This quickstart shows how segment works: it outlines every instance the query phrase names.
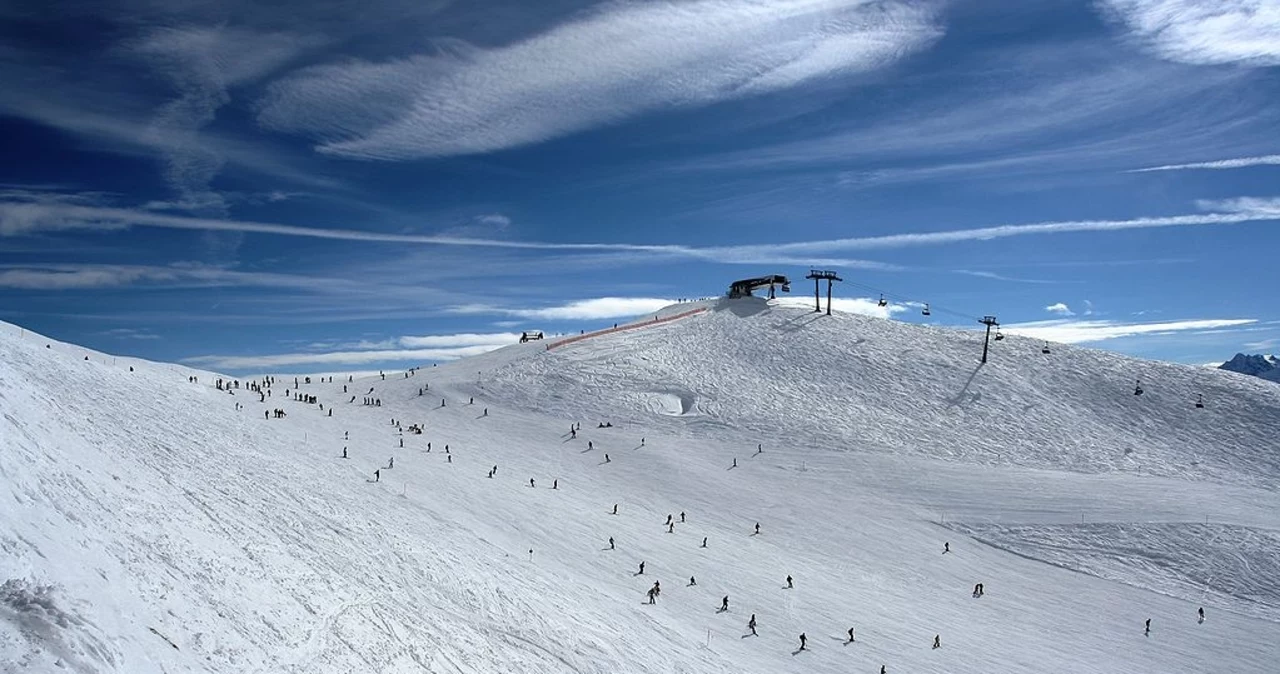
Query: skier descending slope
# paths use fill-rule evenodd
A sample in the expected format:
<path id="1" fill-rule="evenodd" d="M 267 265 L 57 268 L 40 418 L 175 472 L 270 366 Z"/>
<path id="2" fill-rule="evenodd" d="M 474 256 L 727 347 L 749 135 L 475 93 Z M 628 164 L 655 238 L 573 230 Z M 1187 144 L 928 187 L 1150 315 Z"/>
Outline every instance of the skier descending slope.
<path id="1" fill-rule="evenodd" d="M 748 623 L 748 628 L 752 636 L 758 636 L 756 629 L 756 614 L 752 613 Z"/>

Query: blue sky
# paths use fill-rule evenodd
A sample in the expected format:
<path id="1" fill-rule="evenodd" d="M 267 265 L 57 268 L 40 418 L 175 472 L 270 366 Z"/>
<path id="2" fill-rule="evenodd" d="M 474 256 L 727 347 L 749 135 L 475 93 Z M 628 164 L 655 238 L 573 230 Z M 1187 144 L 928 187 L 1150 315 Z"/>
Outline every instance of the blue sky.
<path id="1" fill-rule="evenodd" d="M 972 317 L 994 313 L 1009 331 L 1194 364 L 1280 348 L 1276 260 L 1280 232 L 1280 4 L 1274 0 L 922 1 L 817 0 L 638 2 L 313 1 L 295 4 L 56 0 L 0 6 L 0 318 L 56 337 L 109 351 L 238 372 L 372 369 L 454 358 L 508 342 L 523 329 L 568 332 L 598 328 L 680 298 L 719 295 L 733 279 L 776 272 L 801 279 L 812 265 L 841 272 L 840 308 L 936 324 L 972 326 Z M 894 301 L 885 310 L 874 305 L 881 291 Z"/>

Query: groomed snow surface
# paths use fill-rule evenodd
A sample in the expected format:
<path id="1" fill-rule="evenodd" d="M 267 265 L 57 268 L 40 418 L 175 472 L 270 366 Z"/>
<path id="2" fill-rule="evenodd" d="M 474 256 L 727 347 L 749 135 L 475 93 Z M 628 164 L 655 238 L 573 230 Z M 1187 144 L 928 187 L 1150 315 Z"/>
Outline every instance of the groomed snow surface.
<path id="1" fill-rule="evenodd" d="M 0 323 L 0 672 L 879 672 L 1183 672 L 1275 672 L 1280 661 L 1280 387 L 1242 375 L 1121 356 L 1009 337 L 980 368 L 981 334 L 846 315 L 824 316 L 745 299 L 707 303 L 705 312 L 547 348 L 552 340 L 518 345 L 448 365 L 299 387 L 325 406 L 295 402 L 293 377 L 278 376 L 265 403 L 247 390 L 219 391 L 212 373 L 98 354 Z M 645 595 L 656 580 L 663 590 L 652 606 Z M 660 313 L 663 317 L 699 308 L 686 303 Z M 745 627 L 755 613 L 759 637 Z"/>

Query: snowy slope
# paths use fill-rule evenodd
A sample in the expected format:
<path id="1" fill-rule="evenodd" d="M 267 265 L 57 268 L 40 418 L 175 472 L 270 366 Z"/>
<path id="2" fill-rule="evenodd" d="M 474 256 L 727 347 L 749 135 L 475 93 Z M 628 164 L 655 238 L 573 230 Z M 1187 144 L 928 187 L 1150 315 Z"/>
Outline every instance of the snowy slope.
<path id="1" fill-rule="evenodd" d="M 674 434 L 730 434 L 745 443 L 766 435 L 794 438 L 796 444 L 822 450 L 881 451 L 995 465 L 1016 465 L 1090 472 L 1120 471 L 1280 486 L 1280 452 L 1273 449 L 1280 434 L 1280 389 L 1200 368 L 1131 358 L 1108 352 L 1053 344 L 1050 355 L 1041 353 L 1042 342 L 1014 336 L 993 343 L 988 363 L 981 366 L 982 332 L 926 327 L 855 315 L 824 316 L 796 308 L 769 307 L 755 298 L 721 303 L 705 314 L 625 337 L 603 336 L 486 374 L 484 391 L 511 405 L 542 408 L 567 416 L 585 415 L 656 426 Z M 1144 394 L 1133 395 L 1139 378 Z M 1205 408 L 1193 406 L 1202 394 Z"/>
<path id="2" fill-rule="evenodd" d="M 874 672 L 884 663 L 890 672 L 1271 672 L 1279 658 L 1273 541 L 1280 516 L 1273 448 L 1248 446 L 1280 408 L 1270 386 L 1233 376 L 1062 348 L 1042 365 L 1037 345 L 1010 338 L 965 388 L 974 353 L 972 335 L 742 304 L 673 321 L 600 336 L 550 350 L 537 341 L 437 368 L 307 386 L 327 410 L 287 399 L 293 380 L 279 379 L 264 405 L 253 395 L 217 391 L 211 374 L 105 356 L 0 326 L 0 672 Z M 1149 434 L 1129 463 L 1104 461 L 1071 438 L 1091 438 L 1121 451 Z M 1124 379 L 1141 367 L 1147 392 L 1136 404 Z M 1206 410 L 1193 410 L 1183 386 L 1205 392 Z M 657 579 L 664 589 L 656 606 L 645 605 L 645 591 Z M 399 432 L 391 419 L 427 426 L 423 435 Z M 1149 407 L 1131 430 L 1113 404 L 1131 413 Z M 370 387 L 382 407 L 358 404 Z M 288 417 L 264 420 L 263 411 L 280 407 Z M 666 515 L 688 515 L 667 534 Z M 754 612 L 760 636 L 743 636 Z M 975 582 L 985 582 L 986 597 L 969 597 Z M 969 448 L 979 431 L 998 436 Z M 1097 399 L 1064 400 L 1092 388 Z M 1096 391 L 1114 377 L 1118 392 Z M 811 650 L 795 652 L 802 631 Z M 715 611 L 727 593 L 731 611 Z M 1056 456 L 1070 447 L 1084 458 Z"/>

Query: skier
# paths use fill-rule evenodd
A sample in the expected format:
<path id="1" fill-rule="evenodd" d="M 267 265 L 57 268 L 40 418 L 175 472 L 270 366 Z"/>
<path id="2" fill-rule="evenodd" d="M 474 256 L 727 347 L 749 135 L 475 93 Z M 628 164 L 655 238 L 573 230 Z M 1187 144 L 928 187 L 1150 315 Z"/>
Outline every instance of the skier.
<path id="1" fill-rule="evenodd" d="M 788 575 L 786 579 L 788 589 L 793 589 L 793 580 L 792 576 Z"/>
<path id="2" fill-rule="evenodd" d="M 375 482 L 381 481 L 380 480 L 380 469 L 375 469 Z"/>
<path id="3" fill-rule="evenodd" d="M 399 441 L 399 447 L 403 448 L 404 444 L 403 442 L 403 438 L 400 438 Z"/>
<path id="4" fill-rule="evenodd" d="M 391 469 L 394 467 L 394 457 L 389 458 L 389 463 L 388 468 Z"/>
<path id="5" fill-rule="evenodd" d="M 762 453 L 762 444 L 758 444 L 757 454 Z"/>
<path id="6" fill-rule="evenodd" d="M 937 649 L 941 647 L 940 640 L 940 635 L 935 635 L 935 638 L 932 647 L 933 649 Z"/>
<path id="7" fill-rule="evenodd" d="M 609 549 L 611 550 L 615 550 L 615 541 L 613 537 L 610 537 L 608 543 L 609 541 Z"/>
<path id="8" fill-rule="evenodd" d="M 610 514 L 617 515 L 618 508 L 618 504 L 615 503 L 613 506 L 612 513 Z"/>
<path id="9" fill-rule="evenodd" d="M 653 588 L 652 588 L 655 594 L 656 595 L 660 595 L 661 590 L 660 586 L 660 582 L 655 580 L 655 582 Z"/>
<path id="10" fill-rule="evenodd" d="M 495 464 L 492 469 L 492 473 L 496 475 L 496 472 L 498 468 L 499 467 Z"/>
<path id="11" fill-rule="evenodd" d="M 553 490 L 557 490 L 558 488 L 558 479 L 553 479 Z"/>
<path id="12" fill-rule="evenodd" d="M 885 665 L 882 665 L 880 670 L 880 674 L 887 674 L 887 669 Z"/>
<path id="13" fill-rule="evenodd" d="M 647 593 L 648 597 L 648 604 L 656 604 L 656 593 L 654 589 L 650 588 Z"/>
<path id="14" fill-rule="evenodd" d="M 670 525 L 673 521 L 673 515 L 669 514 L 667 519 L 665 523 L 666 524 Z"/>
<path id="15" fill-rule="evenodd" d="M 736 468 L 737 466 L 736 458 L 734 458 L 731 467 Z"/>
<path id="16" fill-rule="evenodd" d="M 704 537 L 702 541 L 701 547 L 706 549 L 707 545 L 707 537 Z"/>
<path id="17" fill-rule="evenodd" d="M 641 447 L 645 446 L 645 439 L 643 436 L 641 442 Z"/>
<path id="18" fill-rule="evenodd" d="M 535 480 L 532 478 L 530 478 L 530 484 L 531 488 L 536 488 L 535 485 Z"/>
<path id="19" fill-rule="evenodd" d="M 644 575 L 645 563 L 643 561 L 639 563 L 639 572 L 637 575 Z"/>
<path id="20" fill-rule="evenodd" d="M 484 408 L 482 412 L 482 416 L 487 417 L 488 413 L 487 411 L 487 407 L 485 408 Z"/>
<path id="21" fill-rule="evenodd" d="M 729 598 L 727 595 L 723 597 L 722 602 L 720 609 L 721 612 L 727 612 L 729 609 Z"/>
<path id="22" fill-rule="evenodd" d="M 854 628 L 850 627 L 848 630 L 848 642 L 851 643 L 855 641 L 854 634 Z"/>
<path id="23" fill-rule="evenodd" d="M 1150 629 L 1151 619 L 1147 618 L 1145 622 L 1145 626 L 1144 633 L 1145 635 L 1149 635 Z"/>
<path id="24" fill-rule="evenodd" d="M 604 455 L 605 461 L 605 463 L 609 463 L 611 460 L 608 454 L 607 453 Z"/>
<path id="25" fill-rule="evenodd" d="M 344 445 L 342 458 L 347 459 L 348 457 L 347 446 L 346 448 Z"/>
<path id="26" fill-rule="evenodd" d="M 674 522 L 668 524 L 668 532 L 666 533 L 674 533 Z"/>
<path id="27" fill-rule="evenodd" d="M 571 428 L 571 433 L 570 431 L 571 439 L 576 439 L 576 428 Z"/>
<path id="28" fill-rule="evenodd" d="M 447 457 L 447 462 L 451 464 L 452 462 L 452 456 L 450 455 L 448 456 Z"/>
<path id="29" fill-rule="evenodd" d="M 593 441 L 590 441 L 589 439 L 588 446 L 588 450 L 592 450 L 593 448 Z"/>
<path id="30" fill-rule="evenodd" d="M 680 522 L 683 523 L 686 521 L 686 516 L 684 511 L 683 510 L 680 514 Z"/>
<path id="31" fill-rule="evenodd" d="M 800 646 L 799 650 L 806 650 L 807 642 L 807 636 L 803 633 L 799 636 L 800 642 Z"/>
<path id="32" fill-rule="evenodd" d="M 695 576 L 690 576 L 689 586 L 695 586 L 697 585 Z"/>
<path id="33" fill-rule="evenodd" d="M 760 534 L 760 524 L 757 522 L 755 525 L 755 534 L 758 535 Z"/>
<path id="34" fill-rule="evenodd" d="M 1205 621 L 1205 613 L 1203 607 L 1198 608 L 1198 623 L 1201 624 Z"/>
<path id="35" fill-rule="evenodd" d="M 944 550 L 943 554 L 946 554 L 950 552 L 949 546 L 949 542 L 944 542 Z"/>
<path id="36" fill-rule="evenodd" d="M 748 624 L 748 628 L 753 636 L 758 636 L 756 629 L 756 617 L 754 613 L 750 617 Z"/>

